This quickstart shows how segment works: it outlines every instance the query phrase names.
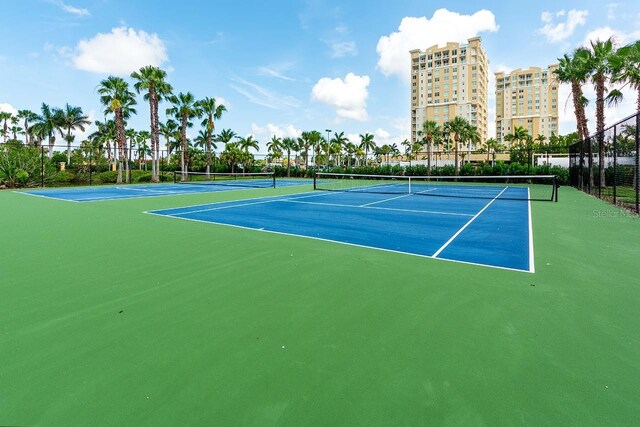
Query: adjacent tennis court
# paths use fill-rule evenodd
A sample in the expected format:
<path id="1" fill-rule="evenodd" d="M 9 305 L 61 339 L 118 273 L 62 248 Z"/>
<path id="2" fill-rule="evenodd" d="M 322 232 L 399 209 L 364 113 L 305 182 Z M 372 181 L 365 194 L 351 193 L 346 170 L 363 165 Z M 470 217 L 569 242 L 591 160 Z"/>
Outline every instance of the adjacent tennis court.
<path id="1" fill-rule="evenodd" d="M 399 177 L 376 177 L 373 181 L 345 175 L 336 180 L 325 174 L 316 184 L 316 189 L 332 190 L 285 196 L 262 198 L 153 211 L 148 213 L 179 219 L 212 223 L 323 240 L 432 258 L 521 271 L 534 272 L 533 243 L 530 202 L 531 194 L 530 186 L 477 180 L 472 183 L 435 182 Z M 446 197 L 420 197 L 440 194 Z M 551 195 L 555 187 L 544 190 Z"/>
<path id="2" fill-rule="evenodd" d="M 181 181 L 178 174 L 173 183 L 163 184 L 99 186 L 73 188 L 28 190 L 20 193 L 36 196 L 75 202 L 89 202 L 152 197 L 214 192 L 243 190 L 255 188 L 272 188 L 278 185 L 284 187 L 310 184 L 312 180 L 289 180 L 276 182 L 273 173 L 255 173 L 247 174 L 215 173 L 209 174 L 189 172 L 185 181 Z"/>

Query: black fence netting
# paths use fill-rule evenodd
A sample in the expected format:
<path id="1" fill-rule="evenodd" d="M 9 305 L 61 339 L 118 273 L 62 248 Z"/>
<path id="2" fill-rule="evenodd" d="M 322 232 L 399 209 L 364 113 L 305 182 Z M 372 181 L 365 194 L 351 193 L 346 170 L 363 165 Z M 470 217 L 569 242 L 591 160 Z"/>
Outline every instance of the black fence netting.
<path id="1" fill-rule="evenodd" d="M 570 163 L 569 180 L 571 185 L 585 192 L 608 202 L 640 214 L 640 183 L 638 179 L 640 172 L 640 139 L 639 135 L 640 123 L 640 111 L 601 132 L 571 146 L 569 158 Z"/>

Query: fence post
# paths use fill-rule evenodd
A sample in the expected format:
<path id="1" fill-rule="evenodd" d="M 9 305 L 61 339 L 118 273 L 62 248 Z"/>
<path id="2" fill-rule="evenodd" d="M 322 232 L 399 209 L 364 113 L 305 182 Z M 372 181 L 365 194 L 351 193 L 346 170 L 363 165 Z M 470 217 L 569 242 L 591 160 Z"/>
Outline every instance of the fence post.
<path id="1" fill-rule="evenodd" d="M 640 161 L 640 129 L 637 128 L 640 127 L 640 112 L 636 116 L 636 171 L 635 175 L 636 181 L 636 214 L 640 213 L 640 178 Z"/>
<path id="2" fill-rule="evenodd" d="M 45 167 L 44 169 L 44 146 L 41 146 L 41 187 L 44 187 Z"/>
<path id="3" fill-rule="evenodd" d="M 592 138 L 588 137 L 587 140 L 589 145 L 588 152 L 588 166 L 589 170 L 588 179 L 588 190 L 589 194 L 592 194 L 592 188 L 593 166 L 593 155 Z"/>
<path id="4" fill-rule="evenodd" d="M 614 125 L 613 136 L 613 199 L 614 205 L 617 205 L 617 125 Z"/>

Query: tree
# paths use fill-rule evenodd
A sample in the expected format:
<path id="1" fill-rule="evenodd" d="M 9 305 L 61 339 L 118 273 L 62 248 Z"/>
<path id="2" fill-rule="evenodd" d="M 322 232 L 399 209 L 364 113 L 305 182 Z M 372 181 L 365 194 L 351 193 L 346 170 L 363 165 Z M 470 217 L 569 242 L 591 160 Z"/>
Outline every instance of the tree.
<path id="1" fill-rule="evenodd" d="M 130 91 L 128 83 L 123 79 L 119 77 L 110 76 L 106 79 L 101 81 L 98 88 L 101 103 L 105 108 L 105 114 L 113 114 L 115 118 L 115 135 L 119 153 L 117 184 L 122 183 L 122 159 L 126 148 L 125 133 L 125 122 L 130 116 L 136 112 L 133 107 L 136 103 L 134 93 Z M 127 182 L 129 182 L 129 166 L 127 161 L 126 164 Z"/>
<path id="2" fill-rule="evenodd" d="M 23 120 L 24 125 L 25 139 L 25 145 L 31 145 L 30 136 L 30 130 L 29 123 L 33 122 L 37 120 L 37 115 L 33 112 L 29 110 L 19 110 L 17 117 Z"/>
<path id="3" fill-rule="evenodd" d="M 253 138 L 252 134 L 248 136 L 243 138 L 239 138 L 238 144 L 241 149 L 245 152 L 247 153 L 249 152 L 249 148 L 251 148 L 257 151 L 259 148 L 259 142 Z"/>
<path id="4" fill-rule="evenodd" d="M 605 92 L 607 92 L 607 81 L 611 78 L 614 68 L 612 61 L 615 54 L 615 50 L 612 39 L 610 38 L 605 41 L 591 41 L 591 49 L 586 51 L 586 59 L 588 72 L 595 89 L 596 95 L 596 133 L 598 141 L 599 159 L 599 184 L 600 188 L 605 188 L 605 149 L 604 138 L 605 116 L 604 112 L 605 96 Z M 610 91 L 606 101 L 613 105 L 623 98 L 619 90 Z"/>
<path id="5" fill-rule="evenodd" d="M 146 160 L 146 156 L 153 154 L 151 149 L 147 142 L 151 139 L 151 133 L 147 131 L 140 131 L 137 135 L 136 142 L 137 142 L 139 170 L 142 170 L 142 162 L 145 161 L 145 170 L 147 170 Z"/>
<path id="6" fill-rule="evenodd" d="M 272 159 L 279 159 L 282 155 L 282 142 L 281 138 L 280 138 L 275 135 L 273 135 L 271 140 L 267 143 L 267 149 L 269 154 Z"/>
<path id="7" fill-rule="evenodd" d="M 187 153 L 187 138 L 186 133 L 187 127 L 192 127 L 191 119 L 198 117 L 201 115 L 200 109 L 194 96 L 190 92 L 184 93 L 181 92 L 177 95 L 171 95 L 168 99 L 173 106 L 166 110 L 167 115 L 172 115 L 178 120 L 180 120 L 181 142 L 181 172 L 183 181 L 187 180 L 187 172 L 185 168 L 185 160 Z"/>
<path id="8" fill-rule="evenodd" d="M 297 148 L 297 142 L 295 138 L 292 138 L 288 137 L 283 139 L 282 140 L 280 146 L 287 154 L 287 177 L 290 177 L 291 155 L 291 151 Z"/>
<path id="9" fill-rule="evenodd" d="M 440 127 L 438 123 L 434 121 L 424 121 L 423 124 L 422 130 L 418 131 L 418 135 L 422 136 L 427 147 L 427 160 L 428 164 L 427 167 L 430 174 L 431 172 L 431 165 L 433 146 L 434 141 L 436 140 L 441 132 Z"/>
<path id="10" fill-rule="evenodd" d="M 359 134 L 360 140 L 360 148 L 364 150 L 365 152 L 365 166 L 366 164 L 369 150 L 373 150 L 377 147 L 376 146 L 374 139 L 374 135 L 369 133 L 365 133 L 363 136 L 363 134 Z"/>
<path id="11" fill-rule="evenodd" d="M 445 123 L 444 128 L 447 135 L 453 136 L 454 146 L 454 156 L 455 170 L 454 174 L 457 175 L 459 174 L 459 145 L 464 139 L 469 127 L 471 126 L 467 120 L 460 116 L 456 116 L 450 121 Z"/>
<path id="12" fill-rule="evenodd" d="M 212 140 L 215 129 L 215 120 L 220 120 L 224 112 L 227 111 L 226 107 L 222 104 L 217 104 L 216 99 L 207 97 L 197 102 L 205 118 L 202 124 L 206 129 L 207 140 L 205 145 L 206 163 L 206 170 L 207 178 L 209 177 L 211 161 L 211 152 Z"/>
<path id="13" fill-rule="evenodd" d="M 144 100 L 149 101 L 150 111 L 150 124 L 152 167 L 152 182 L 158 182 L 159 178 L 159 137 L 160 133 L 159 122 L 159 115 L 158 110 L 160 101 L 171 96 L 173 88 L 165 80 L 167 76 L 166 72 L 157 67 L 151 66 L 146 66 L 137 71 L 132 73 L 131 77 L 135 80 L 134 87 L 138 94 L 145 90 Z"/>
<path id="14" fill-rule="evenodd" d="M 34 131 L 40 141 L 44 140 L 44 138 L 48 138 L 49 154 L 48 152 L 49 159 L 52 156 L 56 138 L 54 133 L 59 129 L 59 125 L 61 120 L 61 116 L 58 109 L 52 108 L 44 102 L 41 106 L 41 114 L 36 119 L 35 127 Z"/>
<path id="15" fill-rule="evenodd" d="M 223 151 L 220 156 L 221 162 L 225 163 L 230 166 L 232 173 L 235 173 L 235 167 L 239 160 L 243 158 L 245 153 L 239 148 L 238 143 L 234 142 L 227 142 Z"/>
<path id="16" fill-rule="evenodd" d="M 173 148 L 171 143 L 171 139 L 176 133 L 179 129 L 178 125 L 173 119 L 168 119 L 165 123 L 160 123 L 159 128 L 159 133 L 165 137 L 165 143 L 167 151 L 167 157 L 169 158 L 171 154 Z"/>
<path id="17" fill-rule="evenodd" d="M 485 147 L 487 151 L 487 162 L 491 161 L 490 160 L 490 156 L 494 157 L 493 158 L 493 163 L 495 163 L 495 160 L 496 152 L 500 150 L 502 146 L 495 138 L 490 138 L 485 141 Z"/>
<path id="18" fill-rule="evenodd" d="M 231 142 L 233 138 L 237 136 L 235 132 L 230 129 L 224 129 L 215 137 L 215 141 L 224 143 L 225 145 Z"/>
<path id="19" fill-rule="evenodd" d="M 0 119 L 3 123 L 3 135 L 4 143 L 8 142 L 7 141 L 8 135 L 8 121 L 11 120 L 12 115 L 10 112 L 0 111 Z"/>
<path id="20" fill-rule="evenodd" d="M 348 142 L 348 138 L 344 134 L 344 132 L 339 132 L 341 133 L 334 132 L 334 135 L 329 142 L 330 146 L 329 150 L 331 154 L 338 157 L 337 162 L 334 156 L 334 160 L 337 166 L 340 162 L 340 154 L 344 145 Z"/>
<path id="21" fill-rule="evenodd" d="M 637 92 L 636 106 L 636 110 L 640 112 L 640 41 L 636 41 L 617 50 L 616 54 L 610 59 L 613 70 L 613 75 L 611 79 L 613 83 L 621 82 L 627 84 Z"/>
<path id="22" fill-rule="evenodd" d="M 60 119 L 58 124 L 61 136 L 67 141 L 67 164 L 70 164 L 71 158 L 71 142 L 73 141 L 71 133 L 78 129 L 83 132 L 86 130 L 85 126 L 92 124 L 87 115 L 84 115 L 81 107 L 72 106 L 67 103 L 63 109 L 59 110 Z"/>

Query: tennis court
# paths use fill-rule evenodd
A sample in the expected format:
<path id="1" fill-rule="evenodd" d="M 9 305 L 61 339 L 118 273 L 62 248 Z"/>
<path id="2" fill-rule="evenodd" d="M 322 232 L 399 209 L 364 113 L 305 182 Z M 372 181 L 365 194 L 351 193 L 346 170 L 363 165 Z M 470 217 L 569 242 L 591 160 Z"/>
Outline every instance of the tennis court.
<path id="1" fill-rule="evenodd" d="M 326 175 L 316 185 L 319 192 L 218 203 L 153 211 L 148 213 L 179 219 L 211 223 L 322 240 L 431 258 L 534 273 L 533 245 L 530 186 L 480 182 L 469 183 L 429 182 L 391 177 L 386 180 L 378 177 L 373 181 L 334 179 Z M 423 197 L 442 193 L 445 197 Z"/>
<path id="2" fill-rule="evenodd" d="M 284 187 L 310 184 L 312 180 L 278 180 L 276 185 L 274 174 L 226 174 L 220 173 L 210 174 L 211 179 L 205 179 L 205 174 L 190 172 L 187 181 L 182 182 L 175 178 L 173 183 L 161 184 L 96 186 L 75 188 L 44 189 L 24 191 L 20 193 L 36 196 L 75 202 L 89 202 L 152 197 L 214 192 L 243 190 L 255 188 L 272 188 L 278 185 Z"/>

